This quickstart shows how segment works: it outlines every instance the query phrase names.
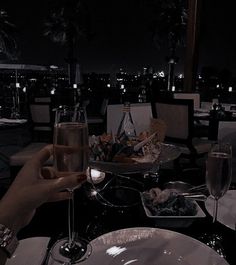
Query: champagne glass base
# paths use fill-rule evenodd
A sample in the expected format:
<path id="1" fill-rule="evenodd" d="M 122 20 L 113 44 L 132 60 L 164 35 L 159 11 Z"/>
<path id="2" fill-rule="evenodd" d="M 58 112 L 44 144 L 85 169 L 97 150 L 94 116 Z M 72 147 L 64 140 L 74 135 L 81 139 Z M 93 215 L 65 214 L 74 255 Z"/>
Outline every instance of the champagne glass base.
<path id="1" fill-rule="evenodd" d="M 92 248 L 89 242 L 86 240 L 82 238 L 77 238 L 70 247 L 67 237 L 63 239 L 59 240 L 52 246 L 51 252 L 50 250 L 50 255 L 52 259 L 60 264 L 64 264 L 67 263 L 72 264 L 76 264 L 81 262 L 85 260 L 90 256 L 92 252 Z"/>

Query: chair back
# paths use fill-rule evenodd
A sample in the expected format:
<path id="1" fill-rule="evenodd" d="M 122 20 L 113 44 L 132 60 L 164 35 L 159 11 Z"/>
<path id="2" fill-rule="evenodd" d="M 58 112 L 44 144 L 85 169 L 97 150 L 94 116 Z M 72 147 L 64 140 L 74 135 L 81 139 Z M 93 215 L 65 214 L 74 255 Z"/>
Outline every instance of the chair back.
<path id="1" fill-rule="evenodd" d="M 51 111 L 50 106 L 49 104 L 45 104 L 41 103 L 39 104 L 30 104 L 30 110 L 31 118 L 33 122 L 33 123 L 38 124 L 47 124 L 51 122 Z"/>
<path id="2" fill-rule="evenodd" d="M 150 122 L 151 117 L 152 119 L 152 111 L 151 104 L 149 103 L 136 103 L 130 105 L 131 113 L 135 128 L 137 134 L 141 133 L 141 132 L 149 130 Z M 107 133 L 111 133 L 116 134 L 117 132 L 120 121 L 121 121 L 123 112 L 122 113 L 123 108 L 123 104 L 117 104 L 115 105 L 108 105 L 107 108 Z"/>
<path id="3" fill-rule="evenodd" d="M 53 125 L 53 119 L 51 105 L 48 103 L 34 103 L 29 105 L 32 125 L 32 132 L 33 140 L 39 141 L 50 142 L 52 141 Z"/>
<path id="4" fill-rule="evenodd" d="M 47 103 L 32 103 L 34 104 L 30 104 L 30 111 L 31 119 L 33 126 L 33 130 L 36 131 L 53 131 L 53 119 L 51 105 Z"/>
<path id="5" fill-rule="evenodd" d="M 200 94 L 198 93 L 174 93 L 173 96 L 175 99 L 189 99 L 193 100 L 193 103 L 194 109 L 199 109 L 200 107 Z"/>
<path id="6" fill-rule="evenodd" d="M 201 107 L 203 109 L 210 110 L 212 107 L 212 102 L 202 101 L 201 104 L 200 108 Z"/>
<path id="7" fill-rule="evenodd" d="M 224 142 L 228 143 L 232 145 L 232 182 L 235 183 L 236 183 L 236 122 L 234 121 L 219 121 L 218 130 L 218 141 L 220 142 Z"/>
<path id="8" fill-rule="evenodd" d="M 104 116 L 106 113 L 109 100 L 108 98 L 104 98 L 101 105 L 100 112 L 101 116 Z"/>
<path id="9" fill-rule="evenodd" d="M 231 144 L 232 146 L 233 156 L 236 156 L 236 122 L 234 121 L 219 121 L 218 130 L 218 141 L 222 142 L 226 142 Z"/>
<path id="10" fill-rule="evenodd" d="M 167 128 L 166 129 L 166 140 L 174 142 L 186 142 L 192 140 L 193 130 L 193 101 L 184 99 L 170 99 L 166 100 L 160 100 L 154 103 L 152 107 L 153 116 L 162 120 L 166 123 Z"/>
<path id="11" fill-rule="evenodd" d="M 35 99 L 34 97 L 34 102 L 37 103 L 50 103 L 51 102 L 51 98 L 49 97 L 36 97 Z"/>

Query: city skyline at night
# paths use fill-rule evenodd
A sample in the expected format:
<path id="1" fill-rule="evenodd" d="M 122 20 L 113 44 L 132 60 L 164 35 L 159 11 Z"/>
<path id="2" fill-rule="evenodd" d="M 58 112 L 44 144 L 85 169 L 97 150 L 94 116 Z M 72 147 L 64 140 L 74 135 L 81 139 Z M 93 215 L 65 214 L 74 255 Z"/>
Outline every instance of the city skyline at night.
<path id="1" fill-rule="evenodd" d="M 120 67 L 124 67 L 128 72 L 137 72 L 145 66 L 152 66 L 156 71 L 167 70 L 166 56 L 168 56 L 168 49 L 164 47 L 157 49 L 152 42 L 150 34 L 148 30 L 148 9 L 143 7 L 145 1 L 112 1 L 101 1 L 99 2 L 91 0 L 87 1 L 90 13 L 92 30 L 94 34 L 93 38 L 89 41 L 82 39 L 79 45 L 78 54 L 78 62 L 83 72 L 117 72 Z M 24 0 L 19 2 L 11 1 L 1 1 L 1 8 L 4 8 L 8 13 L 11 21 L 17 26 L 18 32 L 18 41 L 20 50 L 20 54 L 18 62 L 30 64 L 51 65 L 65 65 L 65 51 L 63 47 L 58 44 L 52 42 L 43 35 L 44 22 L 49 13 L 49 1 L 33 1 Z M 236 42 L 233 32 L 231 28 L 233 24 L 232 1 L 223 6 L 222 2 L 210 0 L 203 4 L 202 11 L 199 54 L 199 70 L 205 66 L 213 66 L 220 70 L 226 68 L 235 74 L 236 70 L 236 53 L 234 49 Z M 176 75 L 183 73 L 185 47 L 181 47 L 176 51 L 180 61 L 176 65 Z"/>

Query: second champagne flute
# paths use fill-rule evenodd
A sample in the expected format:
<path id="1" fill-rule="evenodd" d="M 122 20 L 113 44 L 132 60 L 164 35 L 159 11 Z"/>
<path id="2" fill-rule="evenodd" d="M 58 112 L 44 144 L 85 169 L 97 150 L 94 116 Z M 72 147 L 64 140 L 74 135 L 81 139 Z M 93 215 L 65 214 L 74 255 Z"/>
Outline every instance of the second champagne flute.
<path id="1" fill-rule="evenodd" d="M 210 194 L 214 199 L 213 222 L 216 222 L 217 218 L 218 206 L 218 200 L 226 193 L 229 188 L 231 182 L 232 170 L 232 148 L 230 144 L 226 143 L 218 143 L 214 144 L 212 148 L 208 154 L 207 164 L 206 165 L 206 183 Z"/>
<path id="2" fill-rule="evenodd" d="M 222 244 L 222 234 L 216 229 L 216 225 L 218 209 L 218 201 L 228 190 L 231 182 L 232 170 L 232 148 L 230 144 L 226 143 L 218 143 L 213 145 L 208 155 L 206 166 L 206 183 L 210 196 L 212 196 L 214 200 L 213 219 L 213 231 L 208 235 L 202 238 L 205 243 L 210 247 L 216 251 L 220 256 L 225 258 L 226 256 L 224 248 Z"/>
<path id="3" fill-rule="evenodd" d="M 71 174 L 78 173 L 86 173 L 88 166 L 88 158 L 89 154 L 88 141 L 88 129 L 85 109 L 80 107 L 73 107 L 63 106 L 56 110 L 53 145 L 54 143 L 54 167 L 58 175 L 64 177 Z M 51 256 L 54 260 L 63 264 L 67 263 L 74 264 L 87 258 L 91 252 L 91 246 L 86 240 L 76 236 L 74 224 L 74 189 L 68 189 L 71 194 L 71 199 L 69 199 L 68 210 L 68 237 L 57 241 L 52 248 L 51 252 Z"/>

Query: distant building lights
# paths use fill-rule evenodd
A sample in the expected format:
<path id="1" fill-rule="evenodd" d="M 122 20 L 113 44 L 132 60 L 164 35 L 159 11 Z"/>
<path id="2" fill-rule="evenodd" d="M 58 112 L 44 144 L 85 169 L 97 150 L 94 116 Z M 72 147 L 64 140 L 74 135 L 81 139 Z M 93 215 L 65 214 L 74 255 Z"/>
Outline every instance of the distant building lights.
<path id="1" fill-rule="evenodd" d="M 50 92 L 51 95 L 54 95 L 56 90 L 54 87 Z"/>
<path id="2" fill-rule="evenodd" d="M 123 92 L 126 93 L 126 89 L 124 87 Z"/>
<path id="3" fill-rule="evenodd" d="M 54 65 L 50 65 L 50 69 L 58 69 L 58 66 Z"/>
<path id="4" fill-rule="evenodd" d="M 76 89 L 77 89 L 77 84 L 73 84 L 73 88 Z"/>
<path id="5" fill-rule="evenodd" d="M 123 78 L 117 78 L 117 81 L 123 81 Z"/>
<path id="6" fill-rule="evenodd" d="M 232 92 L 233 89 L 231 85 L 228 89 L 229 92 Z"/>
<path id="7" fill-rule="evenodd" d="M 23 91 L 25 94 L 27 90 L 26 87 L 23 87 L 22 91 Z"/>
<path id="8" fill-rule="evenodd" d="M 159 71 L 157 74 L 158 77 L 165 77 L 164 71 Z"/>
<path id="9" fill-rule="evenodd" d="M 175 86 L 172 86 L 172 90 L 174 93 L 175 89 Z"/>
<path id="10" fill-rule="evenodd" d="M 202 79 L 202 76 L 200 75 L 197 77 L 200 79 Z"/>
<path id="11" fill-rule="evenodd" d="M 124 84 L 121 84 L 120 89 L 124 89 Z"/>
<path id="12" fill-rule="evenodd" d="M 220 85 L 218 84 L 217 83 L 216 88 L 220 88 Z"/>
<path id="13" fill-rule="evenodd" d="M 112 86 L 108 83 L 107 86 L 109 88 Z"/>
<path id="14" fill-rule="evenodd" d="M 20 83 L 17 82 L 16 84 L 16 88 L 20 88 Z"/>
<path id="15" fill-rule="evenodd" d="M 181 79 L 183 79 L 183 74 L 179 74 L 178 78 Z"/>

